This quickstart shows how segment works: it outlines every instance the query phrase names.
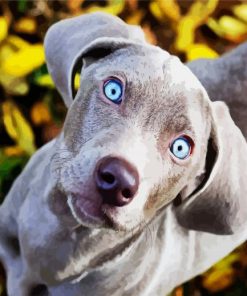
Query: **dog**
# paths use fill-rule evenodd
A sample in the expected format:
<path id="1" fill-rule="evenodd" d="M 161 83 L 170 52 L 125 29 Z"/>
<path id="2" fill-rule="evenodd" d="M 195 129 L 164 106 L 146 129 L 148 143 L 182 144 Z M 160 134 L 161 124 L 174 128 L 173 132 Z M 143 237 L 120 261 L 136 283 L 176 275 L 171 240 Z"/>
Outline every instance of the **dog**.
<path id="1" fill-rule="evenodd" d="M 139 27 L 128 25 L 118 18 L 102 13 L 94 13 L 60 21 L 51 27 L 45 37 L 45 47 L 48 69 L 68 109 L 63 129 L 57 138 L 48 143 L 36 152 L 15 182 L 0 208 L 0 258 L 6 271 L 8 296 L 42 295 L 63 296 L 91 296 L 163 295 L 171 291 L 174 287 L 203 272 L 245 240 L 247 233 L 247 147 L 246 138 L 247 44 L 216 60 L 201 60 L 185 65 L 176 57 L 161 49 L 146 42 L 142 31 Z M 74 86 L 74 76 L 80 70 L 80 87 L 76 93 Z M 238 125 L 233 122 L 230 112 Z"/>

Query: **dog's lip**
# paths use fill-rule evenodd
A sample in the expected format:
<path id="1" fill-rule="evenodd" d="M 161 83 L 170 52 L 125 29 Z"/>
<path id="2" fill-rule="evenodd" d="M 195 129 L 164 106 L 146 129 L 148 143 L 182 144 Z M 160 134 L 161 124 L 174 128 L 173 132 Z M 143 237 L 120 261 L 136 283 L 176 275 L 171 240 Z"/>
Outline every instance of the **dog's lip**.
<path id="1" fill-rule="evenodd" d="M 126 226 L 119 223 L 118 218 L 118 213 L 119 207 L 113 206 L 107 204 L 103 204 L 102 207 L 102 211 L 103 211 L 108 223 L 107 224 L 111 226 L 113 228 L 118 231 L 126 231 Z"/>
<path id="2" fill-rule="evenodd" d="M 91 198 L 78 194 L 68 194 L 68 204 L 74 217 L 77 221 L 80 224 L 87 227 L 101 227 L 103 226 L 113 228 L 117 230 L 123 229 L 117 220 L 117 211 L 116 207 L 107 204 L 103 204 L 101 198 L 97 196 L 97 198 Z"/>
<path id="3" fill-rule="evenodd" d="M 99 199 L 92 199 L 88 197 L 81 195 L 69 194 L 68 197 L 68 204 L 70 208 L 75 219 L 81 224 L 88 227 L 97 227 L 101 226 L 105 223 L 104 214 L 101 209 L 102 203 L 103 202 Z"/>

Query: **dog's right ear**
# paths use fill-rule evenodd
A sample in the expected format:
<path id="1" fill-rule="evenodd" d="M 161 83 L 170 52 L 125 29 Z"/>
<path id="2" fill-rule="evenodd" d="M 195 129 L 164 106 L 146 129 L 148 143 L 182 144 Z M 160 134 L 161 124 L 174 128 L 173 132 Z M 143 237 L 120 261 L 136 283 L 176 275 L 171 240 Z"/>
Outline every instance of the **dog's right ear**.
<path id="1" fill-rule="evenodd" d="M 95 59 L 100 58 L 119 48 L 123 47 L 129 44 L 138 43 L 145 43 L 144 33 L 139 27 L 125 24 L 123 21 L 116 17 L 103 13 L 97 12 L 60 21 L 52 26 L 48 31 L 45 38 L 45 49 L 47 66 L 58 90 L 62 96 L 67 107 L 69 107 L 73 100 L 73 84 L 76 66 L 82 59 L 84 55 L 90 56 L 90 52 L 93 52 L 93 58 Z"/>

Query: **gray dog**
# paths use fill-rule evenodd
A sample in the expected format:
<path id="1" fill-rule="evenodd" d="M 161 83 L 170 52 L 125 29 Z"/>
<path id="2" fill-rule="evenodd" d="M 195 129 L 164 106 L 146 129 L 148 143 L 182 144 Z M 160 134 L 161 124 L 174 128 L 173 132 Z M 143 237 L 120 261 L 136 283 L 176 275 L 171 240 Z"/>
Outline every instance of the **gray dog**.
<path id="1" fill-rule="evenodd" d="M 179 284 L 204 271 L 247 238 L 247 144 L 245 138 L 247 134 L 246 118 L 247 102 L 247 43 L 216 61 L 203 60 L 189 64 L 195 75 L 175 57 L 163 50 L 147 43 L 140 28 L 124 24 L 120 19 L 101 13 L 95 13 L 62 21 L 52 26 L 46 36 L 45 45 L 48 68 L 68 108 L 68 112 L 61 134 L 38 151 L 32 158 L 13 186 L 0 209 L 0 256 L 7 273 L 8 296 L 46 295 L 59 296 L 138 296 L 163 295 Z M 77 69 L 81 70 L 80 88 L 76 94 L 73 81 Z M 228 104 L 232 115 L 240 129 L 234 123 L 224 102 L 211 102 L 216 100 L 223 100 Z"/>

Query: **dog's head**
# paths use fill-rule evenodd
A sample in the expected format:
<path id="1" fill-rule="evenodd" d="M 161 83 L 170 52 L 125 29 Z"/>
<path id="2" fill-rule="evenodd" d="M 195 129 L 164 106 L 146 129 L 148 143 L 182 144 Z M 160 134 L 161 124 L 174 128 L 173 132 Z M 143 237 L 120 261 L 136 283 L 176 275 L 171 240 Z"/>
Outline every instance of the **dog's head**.
<path id="1" fill-rule="evenodd" d="M 104 225 L 110 225 L 117 229 L 132 230 L 146 224 L 174 199 L 179 223 L 189 228 L 217 233 L 231 233 L 234 229 L 236 222 L 241 222 L 242 214 L 236 215 L 239 208 L 239 199 L 238 194 L 244 180 L 240 178 L 232 183 L 231 162 L 238 166 L 241 161 L 232 154 L 229 145 L 230 140 L 246 152 L 243 138 L 231 119 L 227 107 L 222 103 L 211 103 L 205 90 L 192 72 L 175 57 L 157 47 L 146 44 L 143 33 L 139 28 L 127 25 L 117 18 L 100 13 L 96 13 L 62 21 L 51 27 L 46 36 L 45 43 L 48 68 L 68 108 L 68 112 L 57 150 L 52 165 L 56 174 L 58 188 L 63 194 L 56 197 L 54 203 L 67 202 L 71 211 L 78 222 L 89 227 L 98 227 Z M 79 90 L 75 93 L 73 82 L 77 68 L 81 70 Z"/>

